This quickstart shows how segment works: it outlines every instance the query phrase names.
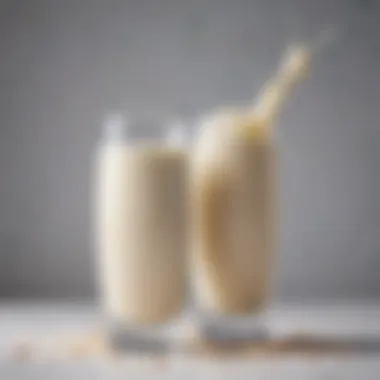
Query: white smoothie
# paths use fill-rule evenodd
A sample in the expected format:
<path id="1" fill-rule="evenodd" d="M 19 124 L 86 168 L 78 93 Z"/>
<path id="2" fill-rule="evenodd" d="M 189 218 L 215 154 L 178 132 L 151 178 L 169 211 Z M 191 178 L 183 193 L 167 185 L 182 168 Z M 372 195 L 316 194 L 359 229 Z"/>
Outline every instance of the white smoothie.
<path id="1" fill-rule="evenodd" d="M 130 147 L 122 145 L 110 144 L 103 147 L 99 150 L 97 166 L 97 196 L 96 201 L 97 217 L 97 245 L 99 256 L 100 283 L 105 307 L 109 314 L 119 320 L 126 323 L 149 324 L 163 322 L 178 314 L 184 301 L 185 283 L 186 217 L 187 155 L 182 151 L 163 147 L 145 146 Z"/>
<path id="2" fill-rule="evenodd" d="M 302 47 L 291 51 L 281 66 L 279 72 L 265 87 L 254 106 L 219 111 L 205 118 L 200 124 L 200 132 L 194 151 L 191 168 L 191 189 L 193 218 L 192 251 L 193 278 L 198 300 L 203 308 L 219 313 L 241 315 L 262 310 L 269 298 L 272 267 L 272 259 L 275 242 L 275 157 L 272 128 L 273 121 L 295 83 L 302 77 L 308 66 L 310 52 Z"/>
<path id="3" fill-rule="evenodd" d="M 198 298 L 203 306 L 214 311 L 235 314 L 241 314 L 260 309 L 266 302 L 268 295 L 271 263 L 274 240 L 274 225 L 273 221 L 274 201 L 274 150 L 270 139 L 253 137 L 240 134 L 230 128 L 230 123 L 243 121 L 240 114 L 230 114 L 210 121 L 215 127 L 214 131 L 209 134 L 219 134 L 203 152 L 198 151 L 193 163 L 192 174 L 192 208 L 194 217 L 193 230 L 193 259 L 195 284 Z"/>

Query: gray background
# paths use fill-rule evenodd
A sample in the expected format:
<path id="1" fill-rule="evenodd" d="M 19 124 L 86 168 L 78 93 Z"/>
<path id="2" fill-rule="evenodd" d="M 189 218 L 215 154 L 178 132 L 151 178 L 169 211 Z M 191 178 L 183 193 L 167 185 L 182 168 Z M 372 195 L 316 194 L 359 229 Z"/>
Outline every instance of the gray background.
<path id="1" fill-rule="evenodd" d="M 109 109 L 127 109 L 136 114 L 151 113 L 166 115 L 176 112 L 189 116 L 221 104 L 248 100 L 274 69 L 286 43 L 303 36 L 310 37 L 326 24 L 353 25 L 342 41 L 315 62 L 311 75 L 288 104 L 278 124 L 281 185 L 281 247 L 278 258 L 277 295 L 284 299 L 295 297 L 380 297 L 380 178 L 378 165 L 380 158 L 380 127 L 379 123 L 380 75 L 379 6 L 366 11 L 358 1 L 323 0 L 204 0 L 46 1 L 0 1 L 0 296 L 80 297 L 94 295 L 93 257 L 90 239 L 90 222 L 91 158 L 103 114 Z"/>

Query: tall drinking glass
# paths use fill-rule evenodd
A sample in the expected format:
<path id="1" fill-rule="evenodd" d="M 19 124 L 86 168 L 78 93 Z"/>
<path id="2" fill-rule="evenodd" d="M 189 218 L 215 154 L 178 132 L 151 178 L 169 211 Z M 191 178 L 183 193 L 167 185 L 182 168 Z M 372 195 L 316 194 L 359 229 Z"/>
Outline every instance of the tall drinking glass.
<path id="1" fill-rule="evenodd" d="M 96 169 L 95 203 L 96 215 L 96 247 L 98 258 L 98 275 L 102 306 L 106 316 L 108 336 L 112 345 L 118 349 L 149 350 L 170 348 L 172 343 L 172 328 L 181 313 L 185 298 L 185 263 L 187 220 L 187 179 L 188 157 L 183 144 L 181 130 L 169 123 L 169 128 L 147 120 L 131 120 L 118 115 L 109 115 L 105 121 L 103 137 L 97 150 Z"/>

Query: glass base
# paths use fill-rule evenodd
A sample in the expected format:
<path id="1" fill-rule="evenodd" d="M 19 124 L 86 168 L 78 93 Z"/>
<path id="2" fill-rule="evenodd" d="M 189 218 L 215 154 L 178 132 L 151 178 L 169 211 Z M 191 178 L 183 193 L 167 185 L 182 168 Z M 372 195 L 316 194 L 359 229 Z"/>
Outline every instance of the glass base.
<path id="1" fill-rule="evenodd" d="M 111 348 L 117 352 L 162 354 L 192 352 L 193 348 L 204 343 L 209 343 L 219 346 L 244 346 L 254 343 L 266 341 L 270 338 L 270 331 L 265 313 L 255 314 L 251 314 L 244 316 L 228 316 L 219 314 L 203 313 L 193 313 L 182 314 L 178 319 L 161 324 L 155 325 L 136 325 L 121 323 L 113 320 L 108 322 L 107 330 L 108 342 Z"/>
<path id="2" fill-rule="evenodd" d="M 245 344 L 254 343 L 260 341 L 264 341 L 269 339 L 270 335 L 269 329 L 266 320 L 266 316 L 263 312 L 259 314 L 251 314 L 244 316 L 233 316 L 217 314 L 203 314 L 198 317 L 197 326 L 201 340 L 218 344 Z"/>
<path id="3" fill-rule="evenodd" d="M 179 321 L 170 321 L 165 323 L 154 325 L 137 325 L 122 323 L 116 321 L 108 322 L 108 342 L 113 350 L 118 352 L 141 353 L 152 353 L 163 354 L 175 351 L 180 347 L 181 340 L 177 333 L 177 328 Z"/>

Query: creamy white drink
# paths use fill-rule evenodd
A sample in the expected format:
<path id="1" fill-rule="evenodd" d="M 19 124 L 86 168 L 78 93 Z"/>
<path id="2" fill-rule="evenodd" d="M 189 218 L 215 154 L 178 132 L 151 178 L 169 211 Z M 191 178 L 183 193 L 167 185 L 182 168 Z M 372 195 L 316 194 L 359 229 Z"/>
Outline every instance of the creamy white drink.
<path id="1" fill-rule="evenodd" d="M 187 198 L 187 154 L 180 149 L 146 143 L 131 145 L 120 143 L 108 143 L 100 147 L 97 157 L 96 211 L 97 239 L 97 248 L 99 256 L 100 287 L 104 305 L 109 315 L 122 322 L 140 324 L 153 324 L 167 321 L 180 312 L 184 300 L 185 284 L 185 263 L 187 218 L 186 214 Z"/>
<path id="2" fill-rule="evenodd" d="M 191 171 L 191 190 L 193 219 L 192 244 L 192 274 L 198 300 L 203 308 L 219 313 L 241 315 L 261 310 L 268 300 L 272 267 L 272 259 L 275 242 L 275 155 L 272 131 L 273 121 L 292 87 L 303 75 L 309 63 L 309 51 L 305 48 L 298 48 L 291 51 L 281 66 L 279 72 L 265 87 L 254 106 L 222 110 L 202 120 L 200 128 L 200 135 L 195 146 Z"/>

